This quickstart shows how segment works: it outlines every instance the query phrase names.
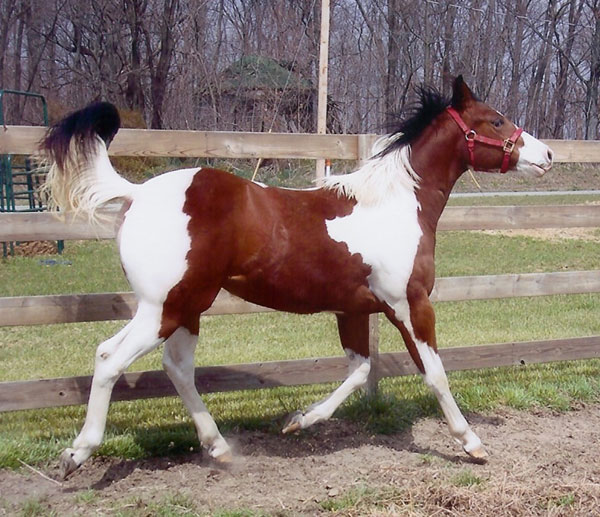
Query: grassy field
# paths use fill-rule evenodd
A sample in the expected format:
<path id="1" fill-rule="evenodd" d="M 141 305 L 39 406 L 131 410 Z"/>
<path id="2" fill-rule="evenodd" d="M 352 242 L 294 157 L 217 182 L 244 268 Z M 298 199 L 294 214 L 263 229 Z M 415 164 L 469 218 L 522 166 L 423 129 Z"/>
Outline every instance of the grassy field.
<path id="1" fill-rule="evenodd" d="M 440 303 L 436 305 L 438 341 L 442 347 L 599 334 L 600 295 L 574 295 L 487 301 Z M 299 316 L 277 313 L 204 317 L 196 359 L 198 365 L 238 363 L 341 354 L 332 315 Z M 485 370 L 450 374 L 451 387 L 464 411 L 489 411 L 504 405 L 524 409 L 541 406 L 564 410 L 579 402 L 600 399 L 600 361 L 590 361 Z M 468 232 L 440 232 L 437 253 L 437 276 L 447 276 L 597 269 L 597 243 L 592 240 L 542 240 L 537 238 Z M 0 328 L 0 381 L 92 374 L 94 347 L 117 331 L 124 322 L 92 323 Z M 55 266 L 44 265 L 38 257 L 13 257 L 0 266 L 0 296 L 117 291 L 128 290 L 113 242 L 70 242 Z M 115 403 L 110 410 L 106 441 L 98 453 L 126 458 L 136 458 L 187 451 L 197 446 L 193 425 L 178 398 Z M 17 467 L 20 460 L 39 465 L 54 459 L 79 431 L 85 412 L 83 406 L 0 414 L 0 467 Z M 333 388 L 330 384 L 314 386 L 207 395 L 205 399 L 218 424 L 226 431 L 238 428 L 261 428 L 278 432 L 283 416 L 324 396 Z M 437 403 L 418 377 L 383 380 L 379 398 L 373 402 L 357 395 L 338 411 L 338 416 L 362 422 L 375 432 L 395 432 L 405 428 L 424 415 L 438 414 Z M 381 351 L 392 351 L 404 349 L 398 333 L 382 319 Z M 132 370 L 161 369 L 161 354 L 156 351 L 133 365 Z M 511 199 L 496 198 L 505 204 Z M 561 198 L 551 202 L 570 202 Z"/>

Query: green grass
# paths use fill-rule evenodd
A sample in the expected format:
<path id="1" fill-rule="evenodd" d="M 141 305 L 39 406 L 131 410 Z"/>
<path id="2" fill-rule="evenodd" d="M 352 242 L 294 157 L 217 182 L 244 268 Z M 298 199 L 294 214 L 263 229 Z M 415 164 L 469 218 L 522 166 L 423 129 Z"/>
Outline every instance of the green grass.
<path id="1" fill-rule="evenodd" d="M 385 488 L 373 488 L 362 484 L 345 492 L 340 496 L 324 500 L 319 503 L 322 510 L 335 515 L 426 515 L 422 508 L 422 504 L 411 495 L 409 490 L 399 489 L 395 487 Z"/>
<path id="2" fill-rule="evenodd" d="M 454 486 L 461 487 L 469 487 L 478 486 L 484 483 L 484 479 L 477 475 L 469 467 L 457 473 L 451 478 L 451 482 Z"/>
<path id="3" fill-rule="evenodd" d="M 438 342 L 442 347 L 599 334 L 600 295 L 591 294 L 436 304 Z M 196 361 L 198 365 L 239 363 L 342 354 L 333 315 L 300 316 L 275 313 L 203 317 Z M 600 360 L 450 373 L 452 391 L 465 412 L 488 412 L 504 406 L 526 409 L 538 406 L 564 411 L 583 401 L 600 400 Z M 530 238 L 463 232 L 443 232 L 438 235 L 437 276 L 471 275 L 593 269 L 597 268 L 597 243 L 577 241 L 547 242 Z M 123 321 L 0 328 L 0 381 L 7 381 L 92 374 L 95 347 L 122 327 Z M 71 261 L 71 265 L 42 266 L 39 257 L 6 259 L 0 266 L 0 296 L 128 290 L 113 243 L 97 242 L 68 243 L 63 259 Z M 192 422 L 178 398 L 169 398 L 115 403 L 111 407 L 105 441 L 98 454 L 128 458 L 177 454 L 198 449 Z M 19 459 L 30 464 L 41 464 L 54 459 L 79 431 L 85 414 L 85 406 L 0 413 L 0 467 L 19 467 Z M 204 399 L 225 434 L 244 429 L 260 429 L 278 434 L 284 416 L 329 394 L 332 384 L 302 387 L 205 395 Z M 438 404 L 418 377 L 383 379 L 379 398 L 372 400 L 355 395 L 336 414 L 359 422 L 374 432 L 391 433 L 402 431 L 423 416 L 439 415 Z M 404 350 L 398 331 L 381 318 L 381 351 Z M 161 369 L 161 353 L 155 352 L 133 364 L 132 370 Z"/>
<path id="4" fill-rule="evenodd" d="M 570 240 L 550 241 L 528 237 L 499 234 L 494 235 L 478 232 L 440 232 L 437 239 L 436 262 L 436 276 L 493 275 L 491 274 L 541 272 L 596 269 L 598 265 L 597 255 L 598 243 L 592 241 Z"/>
<path id="5" fill-rule="evenodd" d="M 376 491 L 373 490 L 365 486 L 359 486 L 344 493 L 338 497 L 324 500 L 319 503 L 322 509 L 328 512 L 339 512 L 353 510 L 357 510 L 368 501 L 368 504 L 372 504 Z"/>
<path id="6" fill-rule="evenodd" d="M 151 515 L 155 517 L 177 517 L 184 516 L 199 517 L 206 514 L 200 511 L 190 497 L 180 492 L 164 496 L 157 502 L 146 503 L 139 499 L 134 499 L 128 503 L 118 503 L 112 508 L 111 515 L 118 517 L 141 517 Z"/>
<path id="7" fill-rule="evenodd" d="M 73 293 L 86 293 L 130 290 L 121 268 L 116 245 L 113 241 L 76 241 L 66 243 L 63 255 L 30 257 L 9 257 L 0 264 L 0 296 L 26 296 Z M 60 263 L 52 266 L 44 265 L 43 261 L 48 258 L 55 258 L 58 262 L 69 261 L 70 265 Z"/>

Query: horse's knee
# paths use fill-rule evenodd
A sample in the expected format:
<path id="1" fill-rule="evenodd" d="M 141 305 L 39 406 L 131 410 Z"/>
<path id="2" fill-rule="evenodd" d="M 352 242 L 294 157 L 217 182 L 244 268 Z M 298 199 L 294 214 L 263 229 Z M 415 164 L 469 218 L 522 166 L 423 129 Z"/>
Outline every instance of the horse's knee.
<path id="1" fill-rule="evenodd" d="M 367 383 L 371 367 L 370 366 L 370 362 L 368 359 L 358 367 L 351 376 L 352 382 L 352 388 L 357 389 L 364 387 Z"/>
<path id="2" fill-rule="evenodd" d="M 100 386 L 112 386 L 117 380 L 121 374 L 126 370 L 122 367 L 113 360 L 113 356 L 111 352 L 102 349 L 99 346 L 96 354 L 93 381 Z"/>
<path id="3" fill-rule="evenodd" d="M 115 349 L 115 339 L 114 337 L 110 339 L 103 342 L 99 345 L 96 350 L 95 357 L 96 363 L 108 360 L 112 355 Z"/>
<path id="4" fill-rule="evenodd" d="M 348 383 L 351 384 L 351 388 L 357 389 L 363 387 L 367 382 L 371 367 L 370 359 L 357 354 L 350 350 L 346 350 L 350 362 L 349 369 Z"/>

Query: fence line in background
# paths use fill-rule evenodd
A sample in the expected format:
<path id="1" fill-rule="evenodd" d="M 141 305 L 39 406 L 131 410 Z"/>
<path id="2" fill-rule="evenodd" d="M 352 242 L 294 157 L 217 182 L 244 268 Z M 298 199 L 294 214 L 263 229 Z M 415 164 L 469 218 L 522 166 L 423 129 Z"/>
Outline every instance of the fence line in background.
<path id="1" fill-rule="evenodd" d="M 582 227 L 600 227 L 600 205 L 560 205 L 534 206 L 450 206 L 445 208 L 438 225 L 438 230 L 444 231 L 453 230 L 491 230 Z M 120 222 L 117 209 L 100 213 L 105 222 L 99 225 L 90 225 L 85 218 L 68 216 L 61 220 L 57 215 L 46 212 L 0 213 L 0 241 L 62 240 L 115 239 Z"/>
<path id="2" fill-rule="evenodd" d="M 317 358 L 219 366 L 199 367 L 195 369 L 195 379 L 199 392 L 204 393 L 303 385 L 343 381 L 347 375 L 347 359 L 343 357 L 324 357 Z M 439 353 L 448 371 L 541 363 L 555 361 L 597 358 L 600 345 L 600 336 L 525 342 L 519 342 L 439 349 Z M 7 411 L 53 407 L 87 403 L 92 376 L 75 377 L 0 383 L 0 411 Z M 114 387 L 112 400 L 133 400 L 177 395 L 173 386 L 164 371 L 143 371 L 123 374 Z M 409 375 L 419 373 L 407 352 L 379 353 L 379 378 Z"/>
<path id="3" fill-rule="evenodd" d="M 370 134 L 357 135 L 343 134 L 329 134 L 323 135 L 295 133 L 206 132 L 202 131 L 129 129 L 120 129 L 109 149 L 109 154 L 115 156 L 188 157 L 251 158 L 283 158 L 316 159 L 323 158 L 357 160 L 368 156 L 372 144 L 377 136 Z M 0 129 L 0 154 L 31 154 L 36 151 L 38 144 L 45 134 L 45 127 L 19 126 L 6 126 Z M 600 141 L 590 140 L 542 140 L 553 149 L 555 162 L 600 162 Z"/>
<path id="4" fill-rule="evenodd" d="M 109 154 L 121 156 L 217 157 L 228 158 L 320 158 L 362 160 L 368 158 L 374 135 L 315 135 L 136 130 L 123 129 L 116 135 Z M 320 358 L 196 368 L 196 382 L 201 392 L 220 391 L 318 383 L 343 380 L 347 373 L 347 360 L 343 357 Z M 569 272 L 442 278 L 437 280 L 432 300 L 441 301 L 600 292 L 600 271 Z M 136 306 L 132 293 L 89 294 L 0 298 L 0 325 L 26 325 L 130 318 Z M 517 207 L 448 207 L 440 220 L 438 230 L 470 230 L 600 226 L 600 206 L 579 205 L 575 206 Z M 462 347 L 439 350 L 448 371 L 599 357 L 600 353 L 600 335 L 591 337 Z M 92 227 L 82 219 L 60 221 L 50 214 L 0 214 L 0 241 L 54 240 L 114 238 L 118 222 L 116 213 L 112 212 L 102 227 Z M 86 403 L 92 377 L 77 377 L 0 383 L 0 411 L 28 409 Z M 125 373 L 118 382 L 113 393 L 114 401 L 174 395 L 175 391 L 164 372 Z M 416 373 L 416 369 L 406 352 L 379 354 L 377 318 L 373 316 L 370 327 L 370 348 L 373 354 L 372 374 L 369 383 L 372 388 L 379 378 Z M 0 153 L 31 154 L 44 134 L 44 128 L 9 126 L 0 129 Z M 600 162 L 600 141 L 545 141 L 554 149 L 556 162 Z M 248 303 L 222 292 L 207 314 L 232 314 L 271 310 Z"/>
<path id="5" fill-rule="evenodd" d="M 600 270 L 590 271 L 514 274 L 437 278 L 435 286 L 430 298 L 434 302 L 478 300 L 569 294 L 600 293 Z M 0 298 L 0 326 L 21 326 L 98 321 L 123 320 L 132 318 L 137 307 L 137 302 L 132 292 L 116 292 L 66 295 L 26 296 Z M 222 290 L 211 307 L 202 315 L 246 314 L 251 313 L 270 312 L 274 310 L 245 301 Z"/>

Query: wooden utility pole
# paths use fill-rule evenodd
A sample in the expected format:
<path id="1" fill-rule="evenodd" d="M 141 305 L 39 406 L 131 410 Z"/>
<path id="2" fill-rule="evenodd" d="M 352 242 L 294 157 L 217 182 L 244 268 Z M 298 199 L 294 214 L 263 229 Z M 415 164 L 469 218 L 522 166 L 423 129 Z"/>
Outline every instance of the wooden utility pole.
<path id="1" fill-rule="evenodd" d="M 317 134 L 325 134 L 327 127 L 327 93 L 328 71 L 328 56 L 329 38 L 330 16 L 330 4 L 329 0 L 322 0 L 321 7 L 320 53 L 319 62 L 318 96 L 317 115 Z M 318 180 L 323 177 L 325 173 L 325 159 L 319 159 L 316 163 L 316 176 Z"/>

